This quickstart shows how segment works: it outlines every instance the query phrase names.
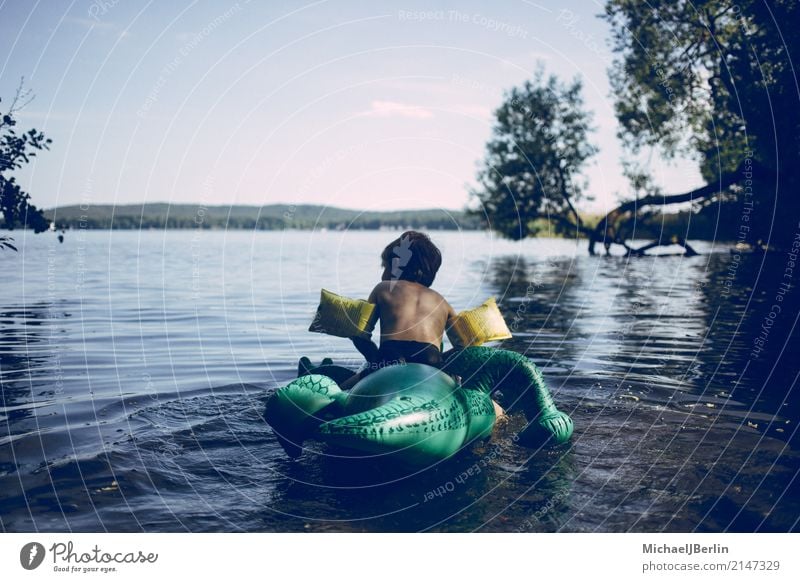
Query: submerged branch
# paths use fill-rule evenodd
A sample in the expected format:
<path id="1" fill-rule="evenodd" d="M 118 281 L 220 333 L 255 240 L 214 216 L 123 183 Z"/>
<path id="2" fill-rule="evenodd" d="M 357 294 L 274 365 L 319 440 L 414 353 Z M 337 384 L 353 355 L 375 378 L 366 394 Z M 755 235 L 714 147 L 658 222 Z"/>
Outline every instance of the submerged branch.
<path id="1" fill-rule="evenodd" d="M 635 249 L 634 249 L 625 244 L 626 249 L 628 249 L 627 256 L 635 255 L 636 256 L 645 256 L 646 251 L 665 244 L 660 241 L 654 241 Z M 669 244 L 677 244 L 685 248 L 684 256 L 697 256 L 698 254 L 684 238 L 678 237 L 672 237 Z"/>
<path id="2" fill-rule="evenodd" d="M 659 195 L 651 195 L 623 203 L 609 212 L 605 216 L 589 234 L 589 255 L 595 255 L 595 244 L 602 241 L 608 254 L 609 247 L 613 244 L 618 244 L 624 247 L 628 255 L 644 255 L 645 251 L 665 243 L 654 242 L 634 250 L 626 243 L 624 238 L 618 236 L 612 224 L 617 218 L 630 212 L 634 217 L 640 209 L 649 206 L 663 206 L 701 200 L 723 191 L 741 180 L 744 166 L 743 161 L 736 170 L 730 173 L 722 175 L 718 181 L 685 193 L 667 196 Z M 698 254 L 682 239 L 674 238 L 667 244 L 679 244 L 685 248 L 688 256 Z"/>

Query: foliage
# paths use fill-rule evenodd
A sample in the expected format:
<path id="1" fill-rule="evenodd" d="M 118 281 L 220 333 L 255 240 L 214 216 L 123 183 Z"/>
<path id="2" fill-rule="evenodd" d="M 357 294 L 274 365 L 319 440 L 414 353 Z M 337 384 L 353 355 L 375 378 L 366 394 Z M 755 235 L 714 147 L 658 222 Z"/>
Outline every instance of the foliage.
<path id="1" fill-rule="evenodd" d="M 800 217 L 800 94 L 793 64 L 800 61 L 800 35 L 794 34 L 794 25 L 800 21 L 800 4 L 794 0 L 744 0 L 735 4 L 718 0 L 607 0 L 604 17 L 611 24 L 613 48 L 617 56 L 610 73 L 621 138 L 629 156 L 624 170 L 635 193 L 588 229 L 572 205 L 583 195 L 583 186 L 576 182 L 583 164 L 596 151 L 587 141 L 589 115 L 582 111 L 579 82 L 564 87 L 539 72 L 533 82 L 513 90 L 496 114 L 497 122 L 479 177 L 481 188 L 472 193 L 483 206 L 472 212 L 484 214 L 485 222 L 514 240 L 534 234 L 543 217 L 563 230 L 588 234 L 592 254 L 596 242 L 623 245 L 630 254 L 641 254 L 666 237 L 635 250 L 625 242 L 663 219 L 662 207 L 692 202 L 693 210 L 728 221 L 718 233 L 758 245 L 788 248 L 798 230 Z M 697 160 L 706 185 L 682 194 L 665 195 L 653 181 L 648 167 L 634 161 L 644 149 L 670 158 L 680 154 Z M 692 252 L 682 236 L 673 237 Z"/>
<path id="2" fill-rule="evenodd" d="M 8 110 L 4 113 L 0 112 L 0 211 L 3 217 L 3 226 L 10 231 L 19 226 L 31 228 L 37 233 L 47 230 L 50 224 L 41 211 L 30 202 L 30 196 L 20 188 L 13 177 L 7 176 L 6 174 L 20 168 L 36 156 L 36 152 L 49 149 L 51 140 L 46 138 L 42 132 L 32 129 L 24 133 L 18 133 L 14 128 L 17 124 L 15 114 L 32 100 L 29 90 L 24 92 L 21 82 Z M 2 237 L 0 241 L 0 246 L 17 250 L 8 243 L 9 237 Z"/>
<path id="3" fill-rule="evenodd" d="M 794 0 L 742 0 L 735 3 L 717 0 L 608 0 L 604 14 L 612 29 L 614 51 L 619 55 L 610 73 L 623 142 L 634 153 L 646 147 L 658 148 L 664 155 L 690 154 L 698 159 L 702 176 L 710 183 L 725 181 L 732 174 L 739 174 L 730 187 L 708 192 L 704 204 L 754 202 L 753 220 L 748 221 L 750 237 L 786 244 L 796 230 L 798 217 L 798 156 L 800 152 L 800 106 L 794 67 L 800 60 L 800 37 L 794 30 L 800 19 L 800 4 Z M 755 184 L 745 183 L 751 162 Z"/>
<path id="4" fill-rule="evenodd" d="M 486 147 L 486 155 L 478 176 L 479 188 L 470 193 L 481 205 L 470 210 L 471 214 L 482 217 L 489 227 L 514 240 L 519 240 L 535 233 L 535 220 L 539 218 L 551 219 L 560 231 L 582 230 L 580 218 L 573 204 L 583 196 L 585 184 L 580 174 L 585 163 L 597 150 L 588 141 L 591 117 L 583 108 L 580 81 L 576 79 L 569 84 L 561 84 L 555 76 L 546 77 L 540 67 L 533 80 L 508 92 L 503 103 L 495 112 L 496 120 L 492 136 Z"/>

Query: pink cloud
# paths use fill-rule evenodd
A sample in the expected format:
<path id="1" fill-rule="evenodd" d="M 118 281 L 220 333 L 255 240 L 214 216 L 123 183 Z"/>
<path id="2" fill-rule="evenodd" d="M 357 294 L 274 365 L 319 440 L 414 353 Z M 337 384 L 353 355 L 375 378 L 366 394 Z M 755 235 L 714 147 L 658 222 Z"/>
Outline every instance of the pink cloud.
<path id="1" fill-rule="evenodd" d="M 429 119 L 434 117 L 433 113 L 425 107 L 389 101 L 372 101 L 370 109 L 362 114 L 371 117 L 403 117 L 417 119 Z"/>

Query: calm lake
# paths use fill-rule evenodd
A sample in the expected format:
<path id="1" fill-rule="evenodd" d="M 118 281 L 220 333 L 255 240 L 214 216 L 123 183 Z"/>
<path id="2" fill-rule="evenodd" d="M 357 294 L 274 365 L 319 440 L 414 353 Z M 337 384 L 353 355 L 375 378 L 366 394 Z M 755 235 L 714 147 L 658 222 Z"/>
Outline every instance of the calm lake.
<path id="1" fill-rule="evenodd" d="M 307 332 L 322 288 L 364 299 L 381 276 L 379 253 L 399 232 L 71 231 L 60 245 L 53 234 L 14 233 L 20 253 L 0 253 L 4 270 L 0 294 L 0 531 L 569 531 L 797 531 L 800 527 L 800 450 L 797 381 L 800 364 L 797 287 L 788 255 L 732 255 L 727 244 L 696 243 L 700 257 L 588 257 L 583 240 L 531 239 L 516 244 L 476 232 L 433 232 L 445 260 L 434 286 L 459 311 L 495 296 L 515 336 L 500 346 L 527 354 L 543 371 L 559 408 L 572 416 L 576 430 L 570 446 L 532 450 L 512 442 L 522 420 L 512 416 L 489 440 L 430 470 L 414 473 L 355 470 L 331 459 L 317 442 L 297 461 L 288 460 L 261 416 L 268 394 L 294 378 L 300 355 L 356 367 L 362 362 L 350 341 Z"/>

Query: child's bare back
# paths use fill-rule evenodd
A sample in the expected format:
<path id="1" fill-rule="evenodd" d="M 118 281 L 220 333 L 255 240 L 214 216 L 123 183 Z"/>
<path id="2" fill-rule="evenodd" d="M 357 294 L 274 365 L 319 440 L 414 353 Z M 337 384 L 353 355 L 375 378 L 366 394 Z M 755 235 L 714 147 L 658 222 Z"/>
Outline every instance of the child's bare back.
<path id="1" fill-rule="evenodd" d="M 455 316 L 455 311 L 439 293 L 419 283 L 401 280 L 382 280 L 373 290 L 368 300 L 377 306 L 381 327 L 381 343 L 388 341 L 413 341 L 429 343 L 439 347 L 442 341 L 445 330 Z"/>
<path id="2" fill-rule="evenodd" d="M 351 338 L 354 344 L 372 366 L 360 373 L 359 378 L 382 366 L 400 361 L 423 363 L 438 367 L 441 362 L 441 346 L 444 333 L 456 313 L 444 298 L 430 287 L 441 264 L 441 253 L 427 235 L 414 231 L 408 231 L 387 246 L 381 254 L 383 272 L 380 283 L 371 292 L 368 302 L 375 304 L 381 327 L 380 348 L 370 340 L 360 337 Z"/>
<path id="3" fill-rule="evenodd" d="M 439 250 L 424 233 L 409 231 L 387 246 L 381 255 L 383 271 L 382 278 L 369 295 L 368 301 L 376 305 L 381 327 L 380 348 L 370 340 L 360 337 L 352 338 L 353 343 L 372 365 L 344 383 L 341 388 L 348 389 L 365 376 L 384 364 L 402 361 L 423 363 L 438 367 L 441 362 L 441 347 L 444 333 L 452 324 L 457 313 L 444 297 L 430 287 L 441 264 L 441 255 Z M 497 417 L 502 417 L 503 409 L 493 400 Z"/>

